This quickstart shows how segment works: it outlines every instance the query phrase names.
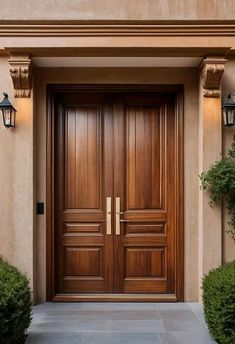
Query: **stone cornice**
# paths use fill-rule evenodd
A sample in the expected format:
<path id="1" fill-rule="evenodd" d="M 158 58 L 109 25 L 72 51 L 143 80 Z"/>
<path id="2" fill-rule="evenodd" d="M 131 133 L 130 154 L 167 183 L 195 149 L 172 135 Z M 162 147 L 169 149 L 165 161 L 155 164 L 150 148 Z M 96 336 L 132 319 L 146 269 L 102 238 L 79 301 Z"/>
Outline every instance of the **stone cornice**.
<path id="1" fill-rule="evenodd" d="M 0 24 L 0 37 L 8 36 L 15 37 L 32 37 L 36 36 L 45 37 L 50 36 L 55 37 L 78 36 L 187 36 L 235 36 L 235 22 L 206 23 L 202 22 L 173 23 L 140 22 L 127 22 L 123 21 L 105 22 L 75 22 L 71 21 L 65 22 L 32 22 L 22 22 L 18 23 L 12 22 L 6 23 L 2 21 Z"/>
<path id="2" fill-rule="evenodd" d="M 10 74 L 12 78 L 14 90 L 15 92 L 15 97 L 19 98 L 23 98 L 30 97 L 31 90 L 32 68 L 31 58 L 27 55 L 22 55 L 24 56 L 15 55 L 17 56 L 11 56 L 9 60 L 10 68 Z"/>
<path id="3" fill-rule="evenodd" d="M 201 63 L 199 67 L 199 68 L 201 75 L 202 82 L 202 86 L 204 90 L 204 96 L 207 97 L 219 97 L 220 95 L 220 84 L 223 73 L 224 72 L 225 64 L 227 60 L 223 58 L 205 58 Z"/>

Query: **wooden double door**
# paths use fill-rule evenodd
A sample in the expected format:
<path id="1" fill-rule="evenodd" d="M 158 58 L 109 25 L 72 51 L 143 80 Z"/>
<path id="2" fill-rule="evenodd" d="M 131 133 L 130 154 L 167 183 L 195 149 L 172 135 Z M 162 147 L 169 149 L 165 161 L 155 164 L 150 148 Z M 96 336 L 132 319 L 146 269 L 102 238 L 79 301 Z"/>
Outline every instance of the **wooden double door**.
<path id="1" fill-rule="evenodd" d="M 76 92 L 58 93 L 55 99 L 54 162 L 54 280 L 55 299 L 70 300 L 70 296 L 97 299 L 108 297 L 144 299 L 167 299 L 171 300 L 182 299 L 182 267 L 180 261 L 182 246 L 180 242 L 180 212 L 181 204 L 180 173 L 179 112 L 177 108 L 177 98 L 174 93 L 150 92 L 100 92 Z"/>

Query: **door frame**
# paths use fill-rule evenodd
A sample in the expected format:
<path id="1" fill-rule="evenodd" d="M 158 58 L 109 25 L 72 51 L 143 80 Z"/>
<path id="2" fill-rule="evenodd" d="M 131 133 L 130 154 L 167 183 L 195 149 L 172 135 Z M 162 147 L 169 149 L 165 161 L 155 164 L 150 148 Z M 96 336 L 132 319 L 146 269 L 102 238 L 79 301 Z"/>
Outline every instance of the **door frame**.
<path id="1" fill-rule="evenodd" d="M 49 85 L 47 87 L 47 113 L 46 146 L 46 297 L 47 301 L 143 301 L 159 301 L 163 302 L 170 301 L 184 301 L 184 90 L 183 85 L 173 85 L 121 84 L 81 84 L 75 85 L 63 84 Z M 176 262 L 175 266 L 176 270 L 176 294 L 94 294 L 81 294 L 57 295 L 55 298 L 55 291 L 54 256 L 55 252 L 54 241 L 54 177 L 54 151 L 55 147 L 54 136 L 55 109 L 55 94 L 58 92 L 72 92 L 70 91 L 89 92 L 125 93 L 132 92 L 170 93 L 176 98 L 175 109 L 175 114 L 177 118 L 176 139 L 177 143 L 176 166 L 177 164 L 176 175 L 176 195 L 177 199 L 176 212 L 176 253 Z"/>

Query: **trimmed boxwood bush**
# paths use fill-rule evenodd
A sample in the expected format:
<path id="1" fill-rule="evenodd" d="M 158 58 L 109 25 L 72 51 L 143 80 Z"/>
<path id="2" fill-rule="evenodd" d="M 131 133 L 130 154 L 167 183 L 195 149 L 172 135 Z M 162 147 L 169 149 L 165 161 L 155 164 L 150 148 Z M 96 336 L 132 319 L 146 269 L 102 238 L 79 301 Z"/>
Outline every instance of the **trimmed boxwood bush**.
<path id="1" fill-rule="evenodd" d="M 0 344 L 20 344 L 24 342 L 25 334 L 26 329 L 29 327 L 31 320 L 31 309 L 32 305 L 31 300 L 31 294 L 27 277 L 6 261 L 0 256 Z"/>
<path id="2" fill-rule="evenodd" d="M 214 339 L 220 344 L 230 344 L 235 343 L 235 261 L 210 271 L 203 281 L 203 301 L 206 321 L 210 332 Z"/>

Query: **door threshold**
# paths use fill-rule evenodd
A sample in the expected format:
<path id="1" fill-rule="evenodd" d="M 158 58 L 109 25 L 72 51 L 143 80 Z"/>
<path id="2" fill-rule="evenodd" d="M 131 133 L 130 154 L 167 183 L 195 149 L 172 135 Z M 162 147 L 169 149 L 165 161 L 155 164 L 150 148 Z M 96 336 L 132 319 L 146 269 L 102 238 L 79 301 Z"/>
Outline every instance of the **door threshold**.
<path id="1" fill-rule="evenodd" d="M 57 302 L 177 302 L 177 298 L 175 294 L 58 294 L 54 296 L 52 301 Z"/>

